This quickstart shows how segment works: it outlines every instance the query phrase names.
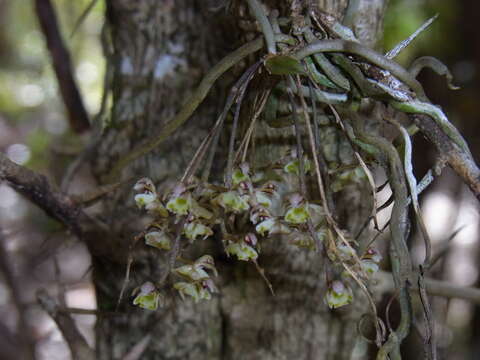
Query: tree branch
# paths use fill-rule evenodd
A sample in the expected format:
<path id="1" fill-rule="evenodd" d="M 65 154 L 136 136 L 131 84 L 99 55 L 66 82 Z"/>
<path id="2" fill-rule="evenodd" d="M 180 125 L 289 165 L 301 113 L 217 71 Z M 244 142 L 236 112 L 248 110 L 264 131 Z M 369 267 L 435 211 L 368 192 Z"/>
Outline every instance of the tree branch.
<path id="1" fill-rule="evenodd" d="M 45 176 L 28 169 L 13 162 L 7 158 L 4 154 L 0 153 L 0 181 L 5 180 L 13 188 L 42 209 L 50 216 L 58 220 L 67 226 L 71 231 L 77 235 L 81 235 L 81 230 L 78 218 L 81 213 L 81 209 L 66 195 L 54 189 Z"/>
<path id="2" fill-rule="evenodd" d="M 450 298 L 457 298 L 469 301 L 480 306 L 480 289 L 477 288 L 455 285 L 450 282 L 428 278 L 424 278 L 427 293 L 434 296 L 440 296 Z M 392 275 L 391 273 L 384 271 L 380 271 L 374 275 L 374 280 L 378 281 L 376 288 L 381 292 L 394 292 L 396 288 L 393 282 Z M 418 286 L 417 281 L 411 281 L 411 289 L 418 290 Z"/>
<path id="3" fill-rule="evenodd" d="M 434 144 L 441 155 L 452 169 L 456 172 L 469 187 L 479 201 L 480 201 L 480 170 L 469 152 L 468 153 L 455 145 L 449 137 L 439 127 L 431 117 L 424 115 L 414 115 L 413 119 L 415 123 L 426 137 Z"/>

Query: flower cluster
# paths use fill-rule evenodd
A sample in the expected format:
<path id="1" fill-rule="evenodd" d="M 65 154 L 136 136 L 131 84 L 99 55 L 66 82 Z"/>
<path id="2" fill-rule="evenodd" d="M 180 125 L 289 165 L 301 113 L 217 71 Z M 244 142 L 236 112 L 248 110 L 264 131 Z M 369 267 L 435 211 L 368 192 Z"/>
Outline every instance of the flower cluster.
<path id="1" fill-rule="evenodd" d="M 147 178 L 140 179 L 133 188 L 136 192 L 135 201 L 138 207 L 154 217 L 155 221 L 146 228 L 144 239 L 146 245 L 165 251 L 172 251 L 174 239 L 181 235 L 191 244 L 197 240 L 211 237 L 219 228 L 226 254 L 242 261 L 257 262 L 261 249 L 261 242 L 270 237 L 281 235 L 283 240 L 299 248 L 313 250 L 328 237 L 332 238 L 328 228 L 323 207 L 306 199 L 302 194 L 291 191 L 291 183 L 297 181 L 300 170 L 299 159 L 294 149 L 268 169 L 254 174 L 248 163 L 243 163 L 233 170 L 226 187 L 212 184 L 188 183 L 180 183 L 162 197 L 158 195 L 153 182 Z M 182 298 L 189 296 L 196 302 L 210 299 L 213 293 L 217 291 L 208 271 L 217 274 L 213 258 L 209 255 L 204 255 L 192 263 L 175 268 L 171 271 L 183 280 L 175 283 L 174 287 Z M 327 254 L 334 265 L 348 265 L 360 278 L 365 279 L 378 270 L 378 264 L 381 258 L 375 250 L 371 248 L 362 256 L 358 256 L 355 249 L 349 244 L 336 240 L 327 247 Z M 333 281 L 326 295 L 326 302 L 332 308 L 337 308 L 352 302 L 352 292 L 348 284 L 351 279 L 344 273 L 341 280 Z M 140 289 L 134 301 L 136 305 L 151 309 L 158 307 L 160 295 L 151 282 Z M 309 159 L 304 155 L 302 161 L 304 172 L 308 173 L 311 167 Z M 351 171 L 346 178 L 353 176 L 360 177 L 361 173 L 357 171 Z"/>

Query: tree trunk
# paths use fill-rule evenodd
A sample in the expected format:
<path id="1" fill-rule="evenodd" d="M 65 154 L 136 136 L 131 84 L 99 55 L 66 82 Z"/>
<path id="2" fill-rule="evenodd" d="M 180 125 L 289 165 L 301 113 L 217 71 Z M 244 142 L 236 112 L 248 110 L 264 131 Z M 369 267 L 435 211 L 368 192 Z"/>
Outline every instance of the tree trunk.
<path id="1" fill-rule="evenodd" d="M 133 288 L 147 280 L 156 281 L 164 272 L 168 258 L 140 244 L 136 244 L 130 279 L 125 298 L 120 307 L 121 316 L 105 316 L 98 319 L 96 329 L 98 359 L 120 358 L 142 340 L 150 342 L 140 359 L 348 359 L 357 340 L 356 324 L 365 307 L 361 299 L 345 310 L 330 311 L 323 301 L 325 286 L 321 257 L 318 253 L 300 251 L 285 243 L 278 242 L 262 245 L 261 263 L 276 292 L 276 296 L 272 296 L 254 266 L 225 258 L 219 239 L 204 242 L 209 254 L 214 255 L 221 277 L 215 280 L 221 292 L 211 300 L 195 304 L 191 300 L 180 301 L 172 291 L 165 307 L 153 312 L 134 307 L 129 296 Z M 113 105 L 110 123 L 106 127 L 92 165 L 99 180 L 109 171 L 115 162 L 151 133 L 159 129 L 174 116 L 205 73 L 224 55 L 243 44 L 247 37 L 239 25 L 249 15 L 242 2 L 230 1 L 238 16 L 227 15 L 225 1 L 159 0 L 108 0 L 107 15 L 113 48 L 109 61 L 113 69 Z M 132 200 L 131 185 L 111 196 L 103 205 L 102 219 L 107 222 L 110 230 L 109 236 L 101 239 L 91 238 L 94 267 L 94 279 L 99 310 L 114 310 L 123 283 L 129 250 L 133 237 L 146 226 Z M 136 161 L 123 172 L 122 179 L 150 177 L 160 189 L 177 180 L 221 109 L 226 91 L 243 66 L 239 66 L 226 75 L 191 119 L 165 143 L 149 155 Z M 345 14 L 360 38 L 372 46 L 380 35 L 385 0 L 361 0 L 348 2 L 336 0 L 318 0 L 318 6 L 340 18 Z M 342 226 L 351 230 L 357 229 L 368 213 L 362 202 L 369 190 L 360 187 L 336 198 L 337 210 L 341 215 Z M 267 129 L 260 142 L 270 142 L 275 134 Z M 192 249 L 188 255 L 192 259 L 203 251 Z M 269 1 L 282 5 L 284 13 L 289 8 L 287 2 Z"/>

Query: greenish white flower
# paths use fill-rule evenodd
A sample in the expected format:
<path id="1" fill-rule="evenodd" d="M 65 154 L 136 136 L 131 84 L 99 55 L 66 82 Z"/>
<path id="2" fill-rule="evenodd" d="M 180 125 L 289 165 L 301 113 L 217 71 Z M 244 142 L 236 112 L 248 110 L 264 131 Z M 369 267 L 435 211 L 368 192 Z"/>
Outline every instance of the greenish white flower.
<path id="1" fill-rule="evenodd" d="M 169 211 L 177 215 L 186 215 L 188 212 L 190 208 L 190 202 L 188 197 L 184 195 L 180 195 L 182 196 L 177 196 L 172 198 L 167 202 L 166 207 Z"/>
<path id="2" fill-rule="evenodd" d="M 173 287 L 177 290 L 178 290 L 180 296 L 181 296 L 182 300 L 185 300 L 185 295 L 192 297 L 196 303 L 200 300 L 200 296 L 197 285 L 193 283 L 182 282 L 178 282 L 173 285 Z"/>
<path id="3" fill-rule="evenodd" d="M 258 254 L 256 250 L 252 247 L 242 242 L 243 243 L 233 243 L 227 246 L 226 249 L 227 254 L 236 256 L 238 260 L 245 261 L 255 260 L 258 258 Z"/>
<path id="4" fill-rule="evenodd" d="M 211 270 L 217 275 L 215 264 L 213 257 L 210 255 L 203 255 L 195 261 L 195 266 L 199 266 L 204 267 L 210 270 Z"/>
<path id="5" fill-rule="evenodd" d="M 278 219 L 274 218 L 268 218 L 260 223 L 255 227 L 255 231 L 259 234 L 263 236 L 267 236 L 277 234 L 289 234 L 291 231 L 289 227 L 281 223 Z"/>
<path id="6" fill-rule="evenodd" d="M 156 193 L 148 192 L 147 192 L 135 195 L 134 199 L 136 204 L 138 208 L 142 209 L 155 202 L 156 202 L 157 198 L 157 194 Z"/>
<path id="7" fill-rule="evenodd" d="M 337 280 L 332 282 L 332 283 L 326 294 L 326 301 L 328 305 L 331 309 L 335 309 L 349 304 L 353 301 L 353 295 L 351 289 L 346 286 L 343 282 Z"/>
<path id="8" fill-rule="evenodd" d="M 174 272 L 192 281 L 196 281 L 205 279 L 210 278 L 208 274 L 202 267 L 193 265 L 185 265 L 174 269 Z"/>
<path id="9" fill-rule="evenodd" d="M 193 241 L 200 237 L 203 239 L 205 239 L 210 236 L 213 235 L 213 232 L 209 227 L 202 224 L 198 222 L 190 222 L 186 224 L 185 223 L 184 232 L 185 236 L 190 240 Z"/>
<path id="10" fill-rule="evenodd" d="M 363 256 L 362 259 L 368 259 L 378 264 L 379 263 L 381 262 L 382 258 L 381 254 L 375 248 L 371 247 L 370 247 Z"/>
<path id="11" fill-rule="evenodd" d="M 240 168 L 236 168 L 238 169 L 235 169 L 232 175 L 232 180 L 234 185 L 237 185 L 242 182 L 250 181 L 248 174 L 245 174 Z"/>
<path id="12" fill-rule="evenodd" d="M 353 246 L 347 246 L 346 244 L 342 243 L 341 243 L 337 245 L 337 249 L 339 253 L 339 256 L 341 260 L 346 261 L 352 259 L 356 254 L 355 250 L 351 247 Z"/>
<path id="13" fill-rule="evenodd" d="M 203 284 L 206 282 L 198 283 L 177 282 L 173 286 L 179 293 L 182 299 L 185 300 L 185 295 L 192 297 L 197 304 L 201 300 L 211 300 L 211 295 L 209 290 L 213 286 L 205 285 Z"/>
<path id="14" fill-rule="evenodd" d="M 272 204 L 272 200 L 270 196 L 264 192 L 262 191 L 255 191 L 255 195 L 257 203 L 263 207 L 268 208 L 270 208 Z"/>
<path id="15" fill-rule="evenodd" d="M 133 304 L 145 309 L 151 310 L 155 310 L 158 308 L 161 297 L 160 293 L 156 289 L 154 285 L 150 282 L 146 282 L 140 287 L 138 295 L 133 299 Z"/>
<path id="16" fill-rule="evenodd" d="M 209 220 L 213 217 L 213 213 L 198 204 L 198 202 L 192 198 L 190 202 L 190 213 L 194 215 L 195 217 L 204 219 Z"/>
<path id="17" fill-rule="evenodd" d="M 369 275 L 372 275 L 376 273 L 379 269 L 379 268 L 378 264 L 371 260 L 366 259 L 362 259 L 360 262 L 362 270 Z"/>
<path id="18" fill-rule="evenodd" d="M 249 196 L 247 195 L 239 195 L 237 192 L 231 191 L 220 194 L 216 199 L 217 201 L 226 211 L 238 213 L 248 210 L 249 206 L 248 202 Z"/>
<path id="19" fill-rule="evenodd" d="M 195 261 L 194 266 L 197 268 L 207 269 L 212 271 L 215 276 L 218 276 L 217 269 L 216 269 L 213 257 L 209 255 L 203 255 Z"/>
<path id="20" fill-rule="evenodd" d="M 306 204 L 299 206 L 290 208 L 285 215 L 284 219 L 289 223 L 294 224 L 299 224 L 306 223 L 307 221 L 310 217 Z"/>
<path id="21" fill-rule="evenodd" d="M 161 231 L 154 231 L 148 232 L 145 236 L 145 243 L 150 246 L 152 246 L 162 250 L 170 250 L 171 248 L 171 240 L 169 236 L 163 231 L 159 230 Z"/>
<path id="22" fill-rule="evenodd" d="M 158 199 L 156 199 L 156 200 L 146 205 L 145 208 L 148 212 L 152 214 L 156 214 L 162 217 L 168 217 L 168 212 Z"/>

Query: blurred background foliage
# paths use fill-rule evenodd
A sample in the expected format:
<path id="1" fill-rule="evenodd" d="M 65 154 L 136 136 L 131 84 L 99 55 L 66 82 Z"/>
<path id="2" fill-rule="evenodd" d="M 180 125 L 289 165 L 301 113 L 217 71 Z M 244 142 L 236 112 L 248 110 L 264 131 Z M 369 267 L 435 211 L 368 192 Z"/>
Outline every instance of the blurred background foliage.
<path id="1" fill-rule="evenodd" d="M 34 12 L 33 0 L 0 0 L 0 149 L 16 162 L 42 172 L 58 183 L 67 166 L 88 142 L 89 133 L 81 136 L 73 134 L 69 128 L 48 52 Z M 477 23 L 480 6 L 475 0 L 391 0 L 385 21 L 385 36 L 380 48 L 388 50 L 415 31 L 427 19 L 438 13 L 440 17 L 395 60 L 407 67 L 417 56 L 432 55 L 444 61 L 453 71 L 455 82 L 463 88 L 456 92 L 449 91 L 443 79 L 426 70 L 420 78 L 433 102 L 441 105 L 454 123 L 463 131 L 477 161 L 480 160 L 480 129 L 478 120 L 480 48 L 480 31 Z M 53 286 L 58 293 L 58 275 L 70 306 L 95 307 L 94 295 L 88 277 L 89 261 L 88 254 L 81 244 L 65 241 L 66 235 L 58 232 L 59 227 L 4 184 L 0 184 L 0 223 L 8 240 L 6 247 L 15 263 L 15 269 L 25 288 L 23 302 L 30 305 L 29 321 L 40 358 L 61 359 L 68 358 L 68 351 L 52 322 L 35 307 L 34 293 L 37 288 Z M 423 206 L 430 231 L 441 241 L 456 228 L 467 225 L 453 244 L 449 254 L 435 271 L 437 278 L 450 279 L 461 284 L 479 286 L 478 275 L 480 256 L 478 240 L 479 228 L 478 205 L 471 195 L 452 173 L 447 170 L 423 198 Z M 53 0 L 63 37 L 70 50 L 76 78 L 86 106 L 92 119 L 99 109 L 106 63 L 103 55 L 100 36 L 104 22 L 104 0 L 99 0 L 76 32 L 72 33 L 79 18 L 92 0 Z M 449 359 L 478 359 L 480 352 L 480 310 L 463 301 L 436 299 L 434 306 L 438 319 L 439 344 L 442 356 Z M 418 155 L 415 161 L 415 171 L 419 177 L 433 164 L 435 154 L 433 148 L 418 135 L 414 143 L 414 150 Z M 11 315 L 12 302 L 7 288 L 0 282 L 0 315 L 7 328 L 14 328 L 16 319 Z M 93 342 L 92 327 L 95 318 L 82 316 L 77 319 L 89 340 Z M 77 180 L 73 191 L 80 192 L 87 187 L 89 179 Z M 419 344 L 412 340 L 410 346 L 412 358 L 417 358 Z M 410 245 L 415 251 L 415 241 Z"/>
<path id="2" fill-rule="evenodd" d="M 48 166 L 48 158 L 45 154 L 51 144 L 69 144 L 78 142 L 69 131 L 65 115 L 62 101 L 58 94 L 58 86 L 51 66 L 50 57 L 45 45 L 44 38 L 38 26 L 32 2 L 27 0 L 10 1 L 0 0 L 0 50 L 0 116 L 7 127 L 13 126 L 27 148 L 12 147 L 9 153 L 17 153 L 20 162 L 34 168 L 39 169 Z M 91 0 L 70 1 L 63 0 L 55 2 L 60 28 L 66 44 L 71 52 L 76 78 L 82 94 L 86 108 L 92 114 L 97 113 L 100 103 L 105 62 L 100 42 L 100 34 L 103 23 L 104 1 L 97 1 L 91 12 L 75 33 L 73 31 L 79 17 Z M 10 146 L 9 142 L 17 137 L 6 136 L 4 131 L 5 140 L 1 142 L 2 146 Z"/>

